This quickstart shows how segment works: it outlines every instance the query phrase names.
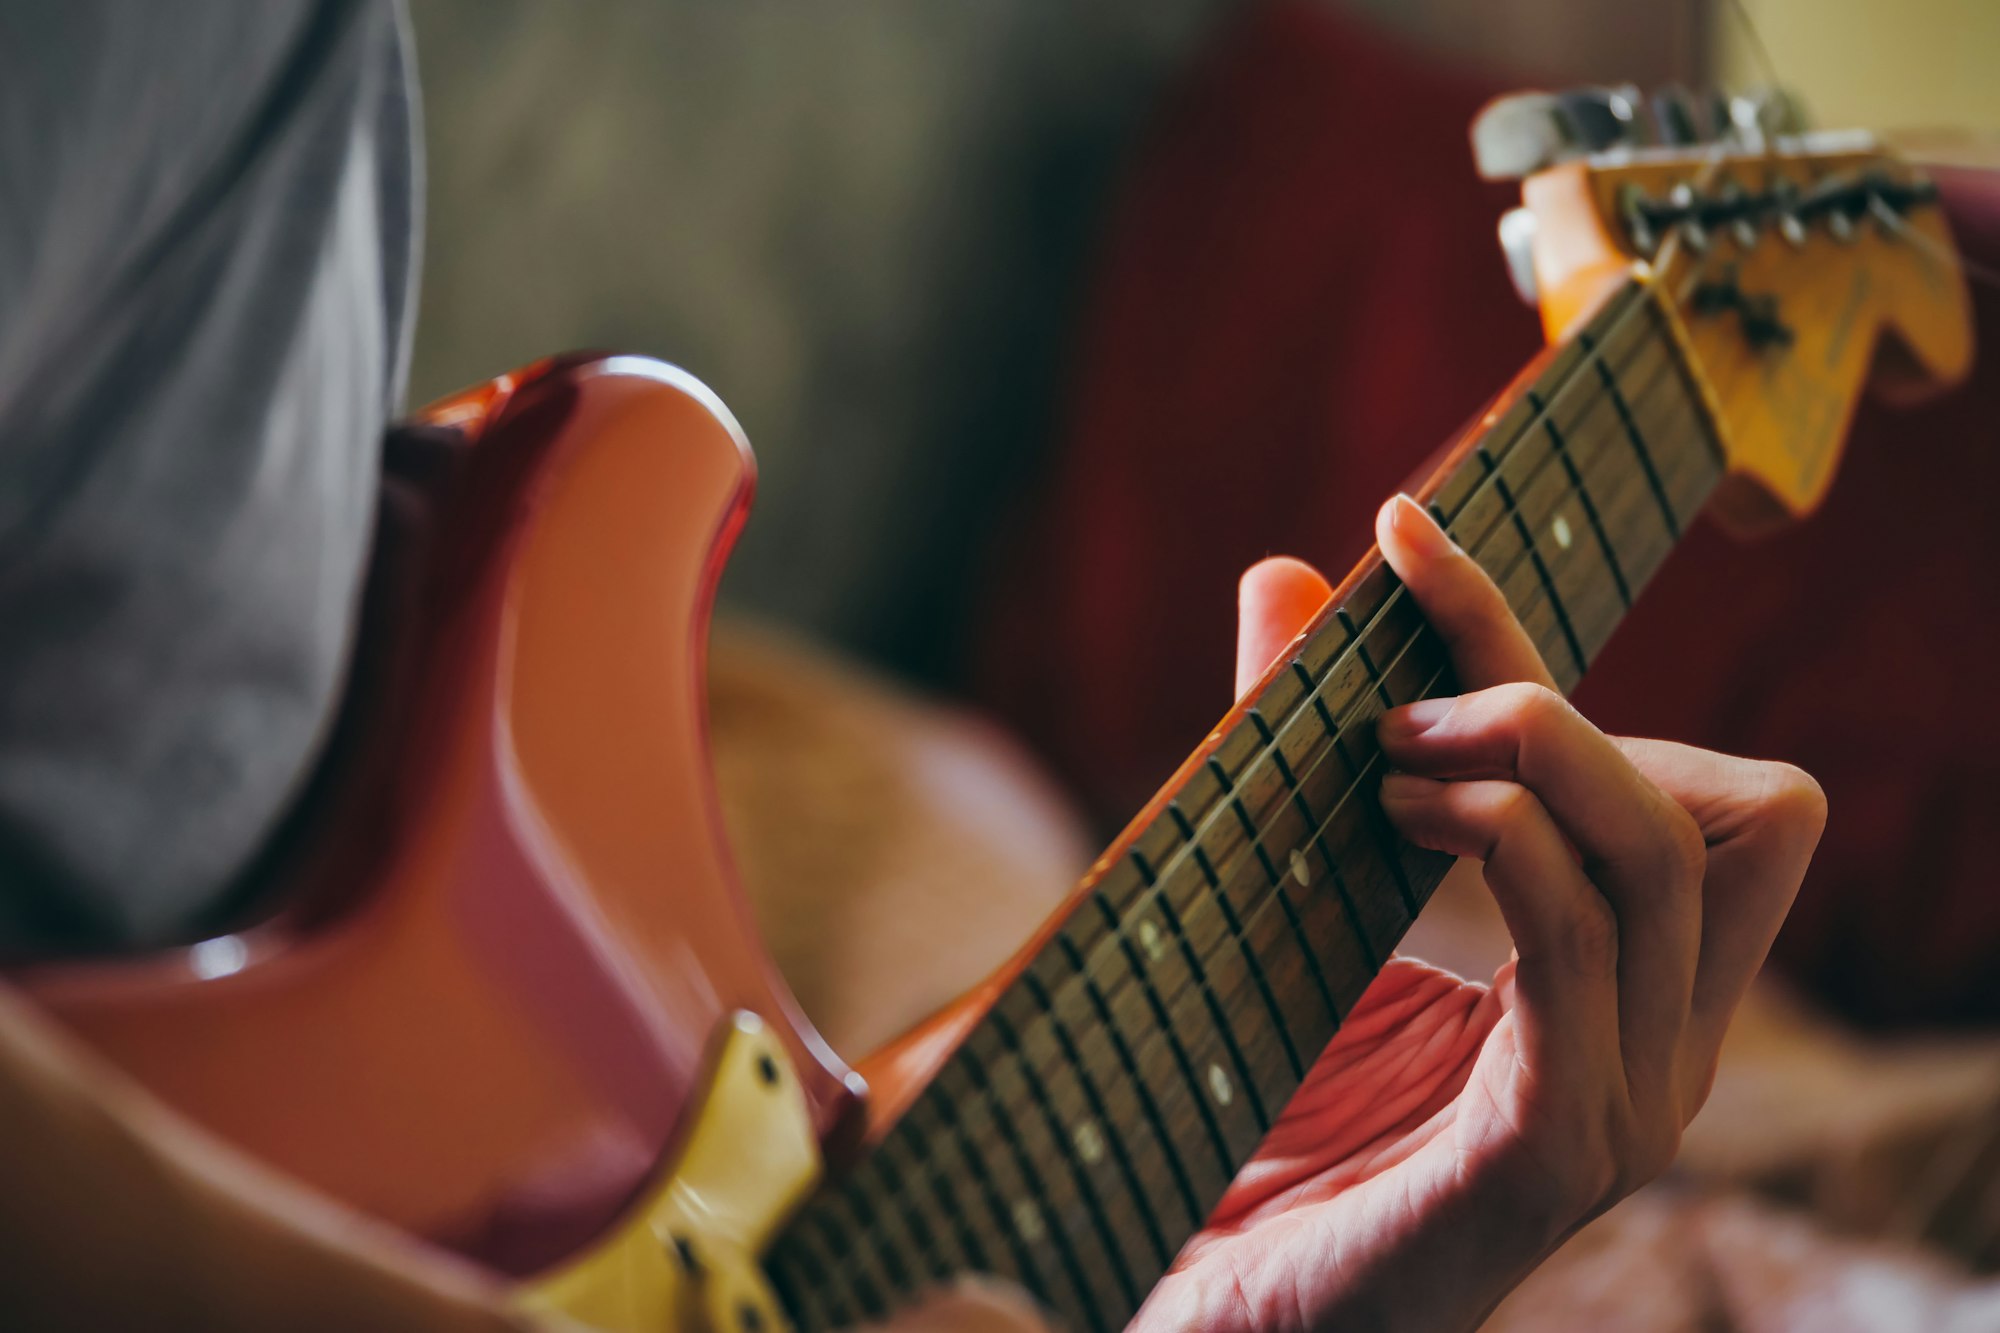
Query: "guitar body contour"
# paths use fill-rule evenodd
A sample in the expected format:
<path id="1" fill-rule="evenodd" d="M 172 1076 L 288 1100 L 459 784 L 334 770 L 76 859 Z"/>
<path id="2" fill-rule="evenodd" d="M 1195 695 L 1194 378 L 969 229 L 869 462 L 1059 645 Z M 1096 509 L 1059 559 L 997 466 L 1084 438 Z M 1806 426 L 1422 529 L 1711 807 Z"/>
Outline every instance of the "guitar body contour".
<path id="1" fill-rule="evenodd" d="M 660 362 L 619 356 L 548 361 L 436 405 L 392 443 L 363 654 L 328 771 L 258 878 L 283 886 L 283 909 L 236 933 L 147 959 L 34 967 L 15 978 L 53 1015 L 175 1107 L 244 1149 L 363 1211 L 515 1274 L 544 1269 L 602 1232 L 672 1158 L 734 1010 L 764 1016 L 784 1044 L 822 1138 L 847 1113 L 857 1084 L 802 1018 L 764 952 L 734 879 L 711 784 L 705 733 L 705 631 L 716 580 L 749 503 L 755 468 L 739 427 L 705 386 Z"/>

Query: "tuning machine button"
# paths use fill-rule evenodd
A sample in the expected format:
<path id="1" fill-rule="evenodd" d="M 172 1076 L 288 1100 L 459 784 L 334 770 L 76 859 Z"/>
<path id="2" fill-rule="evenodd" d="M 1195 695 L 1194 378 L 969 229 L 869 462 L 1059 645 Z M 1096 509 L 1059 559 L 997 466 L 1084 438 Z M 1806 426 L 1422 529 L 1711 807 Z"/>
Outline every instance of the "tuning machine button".
<path id="1" fill-rule="evenodd" d="M 1558 95 L 1558 102 L 1569 123 L 1574 141 L 1587 153 L 1597 153 L 1644 142 L 1646 135 L 1638 113 L 1639 95 L 1637 88 L 1628 86 L 1619 88 L 1589 87 L 1569 90 Z"/>
<path id="2" fill-rule="evenodd" d="M 1484 179 L 1495 180 L 1520 178 L 1569 159 L 1645 141 L 1646 133 L 1637 113 L 1639 93 L 1630 88 L 1579 88 L 1564 93 L 1524 92 L 1498 98 L 1483 108 L 1473 123 L 1471 135 L 1477 169 Z"/>
<path id="3" fill-rule="evenodd" d="M 1539 306 L 1539 290 L 1534 261 L 1534 251 L 1537 226 L 1535 215 L 1525 207 L 1515 207 L 1502 214 L 1498 224 L 1498 235 L 1509 277 L 1519 298 L 1532 308 Z"/>
<path id="4" fill-rule="evenodd" d="M 1660 144 L 1677 147 L 1695 146 L 1702 142 L 1704 133 L 1693 95 L 1682 85 L 1669 85 L 1654 92 L 1649 101 L 1656 136 Z"/>

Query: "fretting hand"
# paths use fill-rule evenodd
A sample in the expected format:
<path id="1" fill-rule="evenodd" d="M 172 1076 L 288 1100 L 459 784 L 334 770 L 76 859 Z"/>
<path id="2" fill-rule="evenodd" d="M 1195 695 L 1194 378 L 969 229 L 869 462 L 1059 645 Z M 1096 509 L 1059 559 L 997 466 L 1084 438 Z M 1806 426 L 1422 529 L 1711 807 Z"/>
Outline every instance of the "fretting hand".
<path id="1" fill-rule="evenodd" d="M 1489 986 L 1462 981 L 1410 959 L 1394 959 L 1357 1007 L 1201 1235 L 1190 1245 L 1136 1322 L 1140 1329 L 1469 1328 L 1570 1233 L 1669 1165 L 1684 1127 L 1708 1095 L 1724 1031 L 1787 912 L 1825 820 L 1822 793 L 1800 770 L 1670 744 L 1604 736 L 1557 695 L 1539 654 L 1486 575 L 1414 503 L 1399 497 L 1378 515 L 1379 547 L 1445 641 L 1465 694 L 1392 710 L 1377 731 L 1394 773 L 1383 781 L 1382 805 L 1414 843 L 1481 861 L 1516 948 Z M 1238 687 L 1259 677 L 1329 595 L 1325 582 L 1303 564 L 1272 559 L 1244 576 Z"/>
<path id="2" fill-rule="evenodd" d="M 1135 1330 L 1469 1329 L 1570 1233 L 1667 1167 L 1710 1086 L 1723 1033 L 1790 905 L 1825 820 L 1819 787 L 1797 768 L 1599 733 L 1558 695 L 1538 653 L 1490 580 L 1414 503 L 1399 497 L 1378 515 L 1378 544 L 1444 640 L 1466 694 L 1392 710 L 1377 733 L 1395 772 L 1383 782 L 1383 807 L 1411 842 L 1480 861 L 1516 947 L 1490 984 L 1469 983 L 1409 958 L 1392 958 L 1323 1054 L 1261 1148 L 1135 1321 Z M 1296 561 L 1269 559 L 1244 576 L 1237 669 L 1239 693 L 1290 646 L 1330 593 L 1321 576 Z M 1019 1305 L 959 1292 L 896 1322 L 898 1331 L 1032 1327 Z"/>

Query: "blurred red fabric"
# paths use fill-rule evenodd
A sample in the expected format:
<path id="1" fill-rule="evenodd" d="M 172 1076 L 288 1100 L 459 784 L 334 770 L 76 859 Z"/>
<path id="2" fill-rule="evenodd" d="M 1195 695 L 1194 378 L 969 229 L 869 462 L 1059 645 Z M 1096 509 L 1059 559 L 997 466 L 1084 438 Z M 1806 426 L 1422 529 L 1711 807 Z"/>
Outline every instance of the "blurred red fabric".
<path id="1" fill-rule="evenodd" d="M 1274 551 L 1301 555 L 1337 579 L 1368 547 L 1372 511 L 1535 352 L 1539 325 L 1507 286 L 1493 226 L 1516 192 L 1475 179 L 1465 136 L 1472 114 L 1497 88 L 1432 63 L 1318 4 L 1254 5 L 1232 22 L 1165 108 L 1127 182 L 1104 244 L 1064 436 L 1048 475 L 998 551 L 982 627 L 976 694 L 1032 740 L 1108 823 L 1135 811 L 1228 704 L 1235 579 L 1247 564 Z M 1984 843 L 2000 822 L 2000 714 L 1989 696 L 2000 652 L 1999 453 L 1991 446 L 2000 368 L 1984 350 L 1975 385 L 1917 412 L 1864 411 L 1830 501 L 1811 522 L 1748 549 L 1699 525 L 1594 668 L 1578 702 L 1604 727 L 1799 762 L 1827 787 L 1832 823 L 1778 952 L 1820 998 L 1862 1021 L 1910 1024 L 2000 1017 L 2000 899 Z M 1947 203 L 1968 253 L 2000 262 L 2000 190 L 1983 177 L 1947 176 Z M 1982 326 L 2000 330 L 1991 289 L 1978 295 Z"/>

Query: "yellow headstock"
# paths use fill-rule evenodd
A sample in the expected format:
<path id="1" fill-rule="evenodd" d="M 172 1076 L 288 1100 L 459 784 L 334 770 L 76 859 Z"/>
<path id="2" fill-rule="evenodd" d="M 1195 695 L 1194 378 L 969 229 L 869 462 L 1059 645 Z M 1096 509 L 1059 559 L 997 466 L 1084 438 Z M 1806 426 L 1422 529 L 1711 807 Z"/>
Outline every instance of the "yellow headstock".
<path id="1" fill-rule="evenodd" d="M 1634 273 L 1651 284 L 1670 313 L 1713 412 L 1734 478 L 1715 498 L 1721 518 L 1745 528 L 1810 510 L 1823 497 L 1863 387 L 1908 397 L 1964 376 L 1971 363 L 1972 339 L 1969 303 L 1953 244 L 1929 179 L 1862 134 L 1750 135 L 1703 145 L 1626 145 L 1543 164 L 1523 180 L 1523 205 L 1503 227 L 1518 278 L 1531 280 L 1549 337 L 1560 338 Z"/>

